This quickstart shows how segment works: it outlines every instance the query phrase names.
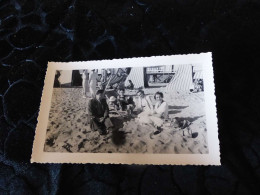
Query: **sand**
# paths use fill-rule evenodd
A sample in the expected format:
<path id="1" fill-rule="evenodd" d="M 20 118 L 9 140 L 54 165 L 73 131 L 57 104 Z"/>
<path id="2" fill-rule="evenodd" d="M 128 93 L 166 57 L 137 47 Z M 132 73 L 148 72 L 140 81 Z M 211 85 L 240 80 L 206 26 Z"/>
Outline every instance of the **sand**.
<path id="1" fill-rule="evenodd" d="M 53 91 L 52 102 L 49 115 L 49 121 L 47 129 L 44 151 L 49 152 L 64 152 L 115 153 L 152 153 L 197 154 L 203 154 L 208 153 L 206 121 L 204 105 L 204 92 L 194 93 L 164 93 L 164 99 L 169 105 L 169 116 L 174 122 L 165 122 L 162 132 L 157 135 L 152 134 L 156 130 L 152 125 L 140 124 L 135 116 L 130 117 L 123 115 L 111 114 L 110 117 L 115 126 L 115 130 L 111 131 L 106 135 L 101 135 L 96 131 L 91 130 L 87 121 L 87 105 L 90 98 L 82 98 L 82 88 L 55 88 Z M 151 88 L 145 90 L 145 94 L 153 94 L 157 91 L 164 88 Z M 136 91 L 128 91 L 127 94 L 134 94 Z"/>

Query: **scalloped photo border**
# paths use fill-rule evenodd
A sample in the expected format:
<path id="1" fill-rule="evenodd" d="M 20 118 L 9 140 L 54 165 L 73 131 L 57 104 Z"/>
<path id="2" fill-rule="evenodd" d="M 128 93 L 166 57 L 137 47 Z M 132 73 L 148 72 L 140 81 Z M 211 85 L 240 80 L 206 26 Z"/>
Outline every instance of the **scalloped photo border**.
<path id="1" fill-rule="evenodd" d="M 159 56 L 134 58 L 92 61 L 70 62 L 49 62 L 45 78 L 44 86 L 41 101 L 40 109 L 36 131 L 31 159 L 31 163 L 84 163 L 107 164 L 117 164 L 168 165 L 220 165 L 220 152 L 218 136 L 218 131 L 215 94 L 214 79 L 212 63 L 212 52 L 206 53 L 181 55 Z M 93 69 L 100 68 L 144 67 L 145 66 L 172 65 L 175 64 L 202 64 L 203 71 L 204 89 L 206 124 L 208 140 L 208 154 L 175 154 L 127 153 L 72 153 L 50 152 L 44 152 L 44 147 L 52 96 L 54 77 L 57 70 Z"/>

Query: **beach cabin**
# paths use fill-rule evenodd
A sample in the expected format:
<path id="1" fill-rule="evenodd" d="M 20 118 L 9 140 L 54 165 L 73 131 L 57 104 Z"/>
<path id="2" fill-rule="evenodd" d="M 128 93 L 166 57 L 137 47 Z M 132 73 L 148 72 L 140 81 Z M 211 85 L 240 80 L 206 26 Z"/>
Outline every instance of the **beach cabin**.
<path id="1" fill-rule="evenodd" d="M 130 79 L 133 83 L 135 88 L 164 87 L 168 90 L 189 91 L 194 88 L 194 82 L 197 80 L 203 81 L 202 66 L 199 64 L 192 64 L 188 65 L 187 64 L 183 65 L 164 65 L 148 67 L 140 67 L 121 69 L 98 69 L 97 72 L 99 76 L 100 81 L 105 84 L 109 82 L 112 84 L 116 83 L 123 82 L 128 85 Z M 56 73 L 54 85 L 56 87 L 78 87 L 82 86 L 82 76 L 83 70 L 61 70 Z M 122 73 L 124 74 L 117 74 Z"/>
<path id="2" fill-rule="evenodd" d="M 202 67 L 200 64 L 192 64 L 188 65 L 187 64 L 183 65 L 167 65 L 148 67 L 133 68 L 125 81 L 131 80 L 133 83 L 135 88 L 161 87 L 166 87 L 166 90 L 189 91 L 193 88 L 193 84 L 194 80 L 199 79 L 203 80 Z"/>
<path id="3" fill-rule="evenodd" d="M 132 68 L 126 80 L 126 85 L 130 79 L 133 83 L 135 88 L 139 88 L 156 87 L 166 86 L 167 84 L 167 82 L 169 82 L 174 74 L 175 74 L 173 65 L 159 65 L 161 66 L 143 67 Z"/>
<path id="4" fill-rule="evenodd" d="M 83 70 L 60 70 L 56 71 L 56 72 L 54 84 L 54 87 L 78 87 L 82 86 L 82 76 Z M 110 76 L 113 76 L 112 80 L 110 80 L 110 83 L 113 84 L 116 82 L 120 82 L 119 81 L 124 78 L 121 75 L 117 77 L 113 75 L 115 75 L 127 71 L 124 69 L 119 69 L 112 68 L 108 69 L 96 69 L 97 72 L 99 76 L 98 79 L 98 81 L 102 81 L 100 82 L 105 83 L 109 80 Z M 91 70 L 86 70 L 90 73 Z"/>

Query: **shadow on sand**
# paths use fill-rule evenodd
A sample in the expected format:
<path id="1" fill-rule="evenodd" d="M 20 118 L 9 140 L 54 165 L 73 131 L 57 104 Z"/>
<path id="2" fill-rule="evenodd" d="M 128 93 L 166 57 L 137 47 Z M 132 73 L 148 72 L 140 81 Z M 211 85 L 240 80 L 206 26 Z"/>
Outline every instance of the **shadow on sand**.
<path id="1" fill-rule="evenodd" d="M 177 117 L 175 118 L 179 121 L 182 121 L 186 120 L 190 122 L 193 122 L 198 119 L 204 116 L 203 114 L 202 116 L 188 117 Z"/>
<path id="2" fill-rule="evenodd" d="M 183 109 L 189 107 L 187 106 L 170 106 L 167 108 L 172 109 Z"/>
<path id="3" fill-rule="evenodd" d="M 176 114 L 181 112 L 181 109 L 187 108 L 189 106 L 170 106 L 168 107 L 169 111 L 169 114 Z"/>
<path id="4" fill-rule="evenodd" d="M 170 114 L 176 114 L 182 112 L 179 110 L 171 110 L 167 113 Z"/>
<path id="5" fill-rule="evenodd" d="M 123 123 L 127 121 L 130 121 L 131 119 L 132 118 L 116 117 L 111 117 L 111 120 L 114 125 L 114 127 L 112 133 L 112 142 L 116 145 L 118 146 L 121 145 L 125 144 L 126 140 L 125 141 L 126 133 L 124 132 L 125 131 L 119 130 L 123 128 Z"/>

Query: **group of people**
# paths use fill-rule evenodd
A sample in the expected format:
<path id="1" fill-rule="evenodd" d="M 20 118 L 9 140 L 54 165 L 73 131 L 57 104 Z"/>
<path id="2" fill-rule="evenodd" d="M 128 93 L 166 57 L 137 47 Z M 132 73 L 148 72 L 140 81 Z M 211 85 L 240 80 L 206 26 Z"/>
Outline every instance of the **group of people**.
<path id="1" fill-rule="evenodd" d="M 143 124 L 153 125 L 156 129 L 153 134 L 157 134 L 161 132 L 164 120 L 168 118 L 168 105 L 163 99 L 163 93 L 159 92 L 155 92 L 154 98 L 156 101 L 155 105 L 153 105 L 149 97 L 150 96 L 145 95 L 143 90 L 138 90 L 137 95 L 138 95 L 138 99 L 135 103 L 132 98 L 124 95 L 124 89 L 120 89 L 118 93 L 119 93 L 118 97 L 111 96 L 109 99 L 114 101 L 109 101 L 109 105 L 108 104 L 106 99 L 104 95 L 104 90 L 97 90 L 95 98 L 90 99 L 88 106 L 88 112 L 90 119 L 90 125 L 91 129 L 97 131 L 102 135 L 108 134 L 108 131 L 113 129 L 113 124 L 109 116 L 109 106 L 113 105 L 115 109 L 126 110 L 130 115 L 133 111 L 135 107 L 139 113 L 137 116 L 137 120 Z"/>
<path id="2" fill-rule="evenodd" d="M 96 131 L 96 130 L 102 135 L 106 135 L 109 130 L 109 129 L 113 130 L 113 125 L 109 117 L 109 106 L 114 108 L 112 109 L 116 110 L 127 111 L 128 115 L 131 115 L 135 106 L 135 104 L 132 98 L 125 95 L 125 90 L 123 89 L 119 89 L 118 92 L 118 97 L 112 96 L 111 95 L 109 99 L 105 94 L 105 91 L 101 89 L 98 89 L 96 93 L 95 97 L 90 100 L 88 104 L 88 112 L 90 121 L 90 125 L 91 129 Z M 107 98 L 109 103 L 108 105 L 107 100 Z"/>
<path id="3" fill-rule="evenodd" d="M 128 115 L 132 115 L 133 111 L 135 107 L 135 101 L 134 103 L 133 98 L 125 95 L 125 90 L 126 89 L 122 88 L 118 90 L 118 94 L 115 98 L 115 96 L 110 96 L 109 98 L 106 96 L 108 99 L 110 108 L 116 111 L 120 110 L 123 111 L 127 111 Z"/>
<path id="4" fill-rule="evenodd" d="M 91 129 L 97 131 L 102 135 L 108 134 L 108 131 L 113 129 L 113 124 L 109 116 L 109 107 L 117 111 L 119 110 L 126 111 L 128 115 L 132 115 L 135 108 L 138 112 L 137 119 L 140 123 L 154 126 L 156 129 L 153 134 L 157 134 L 161 132 L 164 120 L 168 118 L 168 105 L 163 99 L 163 92 L 156 92 L 153 97 L 156 102 L 154 106 L 149 96 L 145 94 L 143 90 L 138 90 L 136 94 L 138 96 L 134 102 L 132 97 L 125 95 L 125 89 L 133 90 L 133 85 L 132 81 L 129 81 L 129 85 L 124 88 L 120 88 L 117 92 L 118 96 L 112 96 L 108 97 L 105 95 L 105 91 L 101 89 L 97 90 L 97 79 L 98 75 L 94 68 L 90 71 L 89 75 L 85 69 L 82 76 L 83 80 L 83 97 L 87 96 L 88 88 L 91 95 L 91 98 L 88 104 L 89 121 Z"/>

